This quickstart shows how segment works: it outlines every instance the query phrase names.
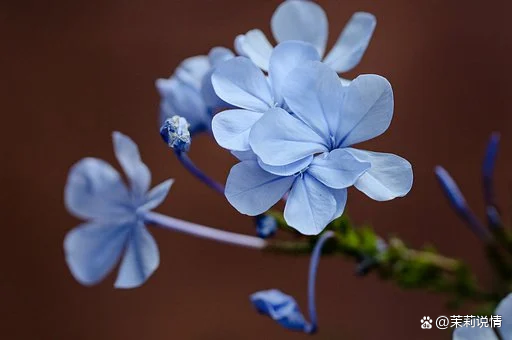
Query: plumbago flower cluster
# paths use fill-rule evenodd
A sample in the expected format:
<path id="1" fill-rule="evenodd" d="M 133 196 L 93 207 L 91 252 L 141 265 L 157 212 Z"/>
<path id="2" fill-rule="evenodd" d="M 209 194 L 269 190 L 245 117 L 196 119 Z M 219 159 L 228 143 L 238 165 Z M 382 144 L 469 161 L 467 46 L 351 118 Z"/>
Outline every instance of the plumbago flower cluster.
<path id="1" fill-rule="evenodd" d="M 498 142 L 498 136 L 493 134 L 484 164 L 484 183 L 490 229 L 486 228 L 470 210 L 455 183 L 443 168 L 437 167 L 436 173 L 447 196 L 457 212 L 485 244 L 490 259 L 500 276 L 502 284 L 489 292 L 481 289 L 463 263 L 437 254 L 434 249 L 412 250 L 396 237 L 385 241 L 367 226 L 355 227 L 344 212 L 347 201 L 347 189 L 352 186 L 376 201 L 387 201 L 404 196 L 410 191 L 413 181 L 412 165 L 406 160 L 393 154 L 362 150 L 353 146 L 383 134 L 391 123 L 394 106 L 392 86 L 385 78 L 374 74 L 361 75 L 352 80 L 340 78 L 339 74 L 350 70 L 359 63 L 369 43 L 376 25 L 375 17 L 368 13 L 355 13 L 328 54 L 324 58 L 328 33 L 327 17 L 322 8 L 312 1 L 290 0 L 282 3 L 272 16 L 271 27 L 277 45 L 273 46 L 261 31 L 256 29 L 234 38 L 235 53 L 224 47 L 214 47 L 207 56 L 195 56 L 182 62 L 170 78 L 157 80 L 156 86 L 161 95 L 160 112 L 161 136 L 187 170 L 198 179 L 227 199 L 240 213 L 256 217 L 255 236 L 224 231 L 162 215 L 152 211 L 165 200 L 174 180 L 168 180 L 150 190 L 151 173 L 141 159 L 137 145 L 127 136 L 114 131 L 113 140 L 115 154 L 130 183 L 127 187 L 118 172 L 103 160 L 86 157 L 71 168 L 65 190 L 65 203 L 70 213 L 88 221 L 67 233 L 64 244 L 67 263 L 74 277 L 85 286 L 99 283 L 121 261 L 115 288 L 135 288 L 146 282 L 160 263 L 158 246 L 145 225 L 151 225 L 229 244 L 275 253 L 294 255 L 311 254 L 308 282 L 309 321 L 302 313 L 294 298 L 276 289 L 257 291 L 249 297 L 256 310 L 289 329 L 313 334 L 318 328 L 315 300 L 315 284 L 320 255 L 341 254 L 357 261 L 356 274 L 363 276 L 373 271 L 383 279 L 391 280 L 405 288 L 422 288 L 451 295 L 453 305 L 469 300 L 495 306 L 507 292 L 512 279 L 512 238 L 503 225 L 494 196 L 492 180 Z M 200 133 L 211 134 L 220 146 L 230 151 L 239 161 L 230 171 L 225 186 L 212 179 L 195 165 L 188 155 L 193 137 Z M 454 332 L 454 339 L 480 339 L 477 331 L 466 329 Z M 280 230 L 302 236 L 293 241 L 284 241 L 273 237 Z M 497 307 L 499 313 L 512 315 L 512 308 L 508 298 Z M 270 209 L 279 201 L 285 201 L 284 213 Z M 505 339 L 511 338 L 507 328 L 492 334 Z"/>

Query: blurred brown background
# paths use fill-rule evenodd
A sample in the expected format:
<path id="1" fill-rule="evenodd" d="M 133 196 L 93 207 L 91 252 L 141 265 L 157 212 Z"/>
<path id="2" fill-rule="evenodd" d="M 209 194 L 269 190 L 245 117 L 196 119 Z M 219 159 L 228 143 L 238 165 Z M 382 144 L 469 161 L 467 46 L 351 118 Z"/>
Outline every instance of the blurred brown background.
<path id="1" fill-rule="evenodd" d="M 252 219 L 238 214 L 228 203 L 186 173 L 158 137 L 156 120 L 159 98 L 153 86 L 157 77 L 167 77 L 184 57 L 205 53 L 216 44 L 231 47 L 234 36 L 256 27 L 269 33 L 269 20 L 279 1 L 194 0 L 110 1 L 88 0 L 10 1 L 0 2 L 1 61 L 2 149 L 2 232 L 0 286 L 0 339 L 290 339 L 307 337 L 286 331 L 253 311 L 247 296 L 256 290 L 277 287 L 295 296 L 306 311 L 306 280 L 308 259 L 276 256 L 226 246 L 160 230 L 153 230 L 161 251 L 161 266 L 152 278 L 140 289 L 125 291 L 112 289 L 114 274 L 97 287 L 85 288 L 74 281 L 65 264 L 61 245 L 65 234 L 79 222 L 64 211 L 63 189 L 69 167 L 84 156 L 95 156 L 114 162 L 110 134 L 116 129 L 136 139 L 156 183 L 171 176 L 177 180 L 169 197 L 158 210 L 183 219 L 246 233 L 253 232 Z M 347 207 L 356 222 L 370 221 L 382 235 L 398 234 L 412 246 L 433 243 L 446 255 L 466 259 L 484 285 L 491 281 L 480 243 L 455 216 L 440 193 L 432 171 L 435 164 L 443 164 L 456 178 L 477 214 L 483 215 L 479 167 L 489 134 L 497 129 L 503 133 L 497 175 L 501 204 L 509 207 L 512 176 L 512 29 L 510 25 L 511 1 L 401 0 L 378 1 L 335 0 L 318 2 L 326 9 L 330 20 L 331 45 L 353 12 L 364 9 L 378 16 L 377 31 L 362 62 L 351 75 L 371 72 L 386 76 L 394 86 L 396 104 L 394 121 L 387 133 L 363 146 L 368 149 L 397 153 L 411 161 L 415 171 L 415 185 L 408 197 L 385 203 L 374 202 L 352 189 Z M 450 332 L 420 330 L 420 318 L 454 314 L 444 308 L 445 298 L 421 292 L 402 291 L 371 276 L 363 279 L 353 276 L 354 263 L 341 258 L 329 258 L 322 261 L 318 285 L 318 310 L 321 330 L 316 339 L 451 339 Z M 205 136 L 193 141 L 191 156 L 217 179 L 224 180 L 234 160 Z M 467 306 L 456 313 L 466 315 L 472 310 Z"/>

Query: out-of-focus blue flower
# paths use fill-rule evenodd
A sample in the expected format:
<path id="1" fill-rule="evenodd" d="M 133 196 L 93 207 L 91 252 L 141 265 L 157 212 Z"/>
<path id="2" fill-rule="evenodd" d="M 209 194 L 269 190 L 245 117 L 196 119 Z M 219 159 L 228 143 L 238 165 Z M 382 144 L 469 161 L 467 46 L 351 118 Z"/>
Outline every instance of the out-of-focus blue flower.
<path id="1" fill-rule="evenodd" d="M 192 134 L 211 129 L 211 120 L 214 113 L 220 109 L 224 108 L 228 105 L 219 98 L 214 92 L 211 81 L 211 76 L 216 67 L 220 65 L 221 63 L 234 57 L 234 55 L 230 50 L 223 47 L 215 47 L 210 52 L 208 56 L 197 56 L 186 59 L 181 63 L 170 78 L 166 79 L 157 79 L 156 86 L 161 96 L 160 111 L 160 126 L 164 123 L 166 119 L 170 118 L 176 115 L 183 117 L 190 123 L 190 130 Z"/>
<path id="2" fill-rule="evenodd" d="M 313 44 L 321 57 L 324 55 L 328 38 L 328 21 L 324 10 L 317 4 L 311 1 L 290 0 L 282 3 L 276 10 L 271 21 L 271 27 L 274 38 L 279 43 L 290 40 L 298 40 Z M 357 12 L 352 16 L 330 52 L 325 57 L 324 62 L 339 73 L 347 72 L 359 63 L 372 37 L 376 24 L 376 19 L 371 13 Z M 243 35 L 239 35 L 235 41 L 235 48 L 238 54 L 249 57 L 254 63 L 264 70 L 269 70 L 269 62 L 273 47 L 263 32 L 258 29 L 254 29 Z"/>
<path id="3" fill-rule="evenodd" d="M 256 292 L 249 297 L 251 301 L 259 313 L 266 315 L 270 317 L 284 327 L 291 330 L 304 331 L 308 324 L 300 310 L 296 301 L 293 297 L 286 294 L 276 289 L 271 289 L 269 290 Z"/>
<path id="4" fill-rule="evenodd" d="M 311 256 L 308 277 L 308 302 L 310 322 L 307 322 L 300 310 L 296 301 L 293 297 L 286 294 L 276 289 L 260 291 L 251 295 L 250 300 L 256 308 L 259 313 L 269 316 L 285 328 L 296 331 L 302 331 L 309 334 L 316 332 L 318 327 L 318 323 L 316 310 L 315 291 L 317 272 L 322 249 L 328 239 L 334 236 L 334 232 L 328 231 L 321 235 L 316 244 Z"/>
<path id="5" fill-rule="evenodd" d="M 386 79 L 375 75 L 358 76 L 348 87 L 341 86 L 336 73 L 326 65 L 318 61 L 305 63 L 289 74 L 282 89 L 283 96 L 292 114 L 280 108 L 274 108 L 266 112 L 252 127 L 248 142 L 255 156 L 241 158 L 242 162 L 233 167 L 228 177 L 225 194 L 230 203 L 240 212 L 249 215 L 258 215 L 269 209 L 289 191 L 284 216 L 288 224 L 304 234 L 319 234 L 328 223 L 342 214 L 346 203 L 348 187 L 353 185 L 373 199 L 383 201 L 403 196 L 409 192 L 413 179 L 412 168 L 409 162 L 397 155 L 357 150 L 349 146 L 374 138 L 383 133 L 389 126 L 393 112 L 393 96 L 391 87 Z M 244 117 L 234 115 L 221 122 L 225 125 L 223 131 L 227 131 L 244 123 Z M 214 128 L 214 135 L 217 140 L 225 138 Z"/>
<path id="6" fill-rule="evenodd" d="M 258 237 L 265 239 L 271 237 L 276 233 L 278 226 L 278 224 L 275 218 L 271 216 L 267 215 L 261 215 L 256 218 L 256 229 Z"/>
<path id="7" fill-rule="evenodd" d="M 490 225 L 494 227 L 500 227 L 502 224 L 501 217 L 498 210 L 495 198 L 494 181 L 494 171 L 496 163 L 500 137 L 500 133 L 493 133 L 490 138 L 487 147 L 482 167 L 482 176 L 485 202 L 486 206 L 487 218 Z"/>
<path id="8" fill-rule="evenodd" d="M 435 169 L 435 174 L 445 195 L 458 215 L 469 225 L 474 233 L 483 240 L 488 240 L 489 237 L 489 233 L 482 223 L 478 219 L 468 205 L 465 198 L 456 183 L 447 171 L 442 166 L 437 166 Z"/>
<path id="9" fill-rule="evenodd" d="M 458 328 L 453 332 L 453 340 L 512 340 L 512 294 L 510 294 L 502 300 L 496 309 L 494 315 L 501 317 L 501 325 L 494 329 L 488 326 L 482 327 L 478 326 L 474 327 L 467 326 Z M 495 331 L 500 335 L 499 339 L 495 332 Z"/>
<path id="10" fill-rule="evenodd" d="M 171 118 L 166 119 L 164 123 L 160 129 L 161 136 L 168 146 L 177 151 L 182 152 L 188 152 L 190 148 L 191 140 L 189 129 L 190 125 L 185 118 L 176 115 Z"/>
<path id="11" fill-rule="evenodd" d="M 174 180 L 168 180 L 160 184 L 148 192 L 151 180 L 151 173 L 141 159 L 137 145 L 128 137 L 118 132 L 113 132 L 113 141 L 115 154 L 130 183 L 129 190 L 125 185 L 119 173 L 111 166 L 102 160 L 94 158 L 84 158 L 71 168 L 65 188 L 65 203 L 69 212 L 77 217 L 88 221 L 69 232 L 65 237 L 64 246 L 67 263 L 73 275 L 82 285 L 93 285 L 102 280 L 122 258 L 120 269 L 115 284 L 116 288 L 132 288 L 142 285 L 159 265 L 159 254 L 157 244 L 144 225 L 143 215 L 156 207 L 163 202 Z"/>
<path id="12" fill-rule="evenodd" d="M 312 44 L 296 41 L 288 41 L 277 46 L 272 53 L 268 77 L 250 60 L 245 57 L 237 57 L 220 65 L 212 76 L 212 81 L 216 94 L 225 101 L 240 109 L 227 110 L 219 113 L 213 118 L 212 127 L 217 142 L 223 147 L 231 150 L 240 151 L 250 150 L 249 135 L 252 125 L 262 117 L 264 113 L 276 107 L 286 107 L 282 93 L 283 85 L 293 69 L 308 61 L 321 59 Z"/>

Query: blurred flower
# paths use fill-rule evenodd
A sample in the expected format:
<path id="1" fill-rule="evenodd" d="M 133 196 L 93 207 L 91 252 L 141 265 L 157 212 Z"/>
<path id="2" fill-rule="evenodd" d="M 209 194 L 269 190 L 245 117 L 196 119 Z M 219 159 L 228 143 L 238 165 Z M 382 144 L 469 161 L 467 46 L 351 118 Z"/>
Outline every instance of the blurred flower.
<path id="1" fill-rule="evenodd" d="M 357 150 L 349 146 L 374 138 L 383 133 L 390 124 L 393 112 L 393 95 L 391 86 L 386 79 L 375 75 L 358 76 L 347 88 L 342 86 L 335 72 L 321 62 L 307 62 L 288 75 L 283 90 L 283 95 L 292 114 L 280 108 L 274 108 L 265 113 L 253 126 L 248 139 L 254 157 L 244 157 L 241 162 L 232 168 L 227 181 L 225 194 L 230 203 L 241 213 L 254 216 L 265 212 L 289 191 L 284 216 L 288 224 L 304 234 L 319 234 L 329 222 L 342 215 L 347 199 L 347 188 L 353 185 L 372 199 L 383 201 L 406 195 L 412 186 L 413 176 L 410 163 L 397 155 Z M 225 132 L 243 123 L 243 117 L 234 115 L 223 121 Z M 214 129 L 215 139 L 219 139 L 218 130 Z"/>
<path id="2" fill-rule="evenodd" d="M 122 256 L 120 269 L 115 284 L 116 288 L 132 288 L 142 285 L 159 265 L 159 252 L 155 241 L 144 225 L 143 215 L 163 202 L 174 180 L 167 180 L 148 192 L 151 180 L 151 173 L 141 159 L 137 145 L 128 137 L 118 132 L 113 132 L 113 141 L 115 154 L 130 183 L 129 190 L 125 185 L 119 173 L 106 162 L 95 158 L 84 158 L 71 168 L 65 188 L 65 203 L 69 212 L 77 217 L 88 221 L 69 232 L 65 237 L 64 246 L 67 263 L 73 275 L 82 285 L 93 285 L 102 280 L 113 268 Z"/>
<path id="3" fill-rule="evenodd" d="M 271 237 L 276 233 L 278 226 L 278 224 L 275 218 L 271 216 L 267 215 L 261 215 L 256 218 L 256 229 L 258 237 L 265 239 Z"/>
<path id="4" fill-rule="evenodd" d="M 445 195 L 453 208 L 457 213 L 461 219 L 465 221 L 474 233 L 480 238 L 484 240 L 488 240 L 490 235 L 483 225 L 475 215 L 467 203 L 457 184 L 446 170 L 440 166 L 436 166 L 435 170 L 435 174 Z"/>
<path id="5" fill-rule="evenodd" d="M 189 129 L 190 125 L 185 118 L 176 115 L 171 118 L 166 119 L 164 123 L 160 129 L 161 136 L 168 146 L 171 148 L 181 152 L 188 152 L 190 148 L 191 140 Z"/>
<path id="6" fill-rule="evenodd" d="M 275 40 L 279 43 L 290 40 L 296 40 L 311 43 L 316 49 L 321 57 L 324 55 L 328 38 L 328 21 L 324 10 L 317 4 L 311 1 L 290 0 L 282 3 L 274 12 L 271 22 L 271 27 Z M 330 52 L 325 57 L 324 62 L 339 73 L 347 72 L 357 65 L 360 61 L 370 41 L 376 25 L 376 19 L 371 13 L 357 12 L 352 16 Z M 252 61 L 262 69 L 266 71 L 270 69 L 269 63 L 273 48 L 264 33 L 258 29 L 254 29 L 243 35 L 239 35 L 235 41 L 235 48 L 238 54 L 249 57 Z"/>
<path id="7" fill-rule="evenodd" d="M 270 317 L 284 327 L 291 330 L 302 331 L 308 326 L 307 322 L 301 312 L 296 301 L 293 297 L 286 294 L 276 289 L 269 289 L 271 290 L 260 291 L 255 293 L 250 296 L 250 300 L 259 313 L 266 315 Z"/>
<path id="8" fill-rule="evenodd" d="M 483 327 L 478 326 L 474 327 L 467 326 L 458 328 L 453 332 L 453 340 L 512 340 L 512 294 L 510 294 L 502 300 L 497 307 L 494 314 L 495 316 L 499 316 L 501 321 L 499 327 L 492 328 L 487 326 Z"/>
<path id="9" fill-rule="evenodd" d="M 316 244 L 311 256 L 308 277 L 308 302 L 310 322 L 307 322 L 300 310 L 296 301 L 293 297 L 286 294 L 277 289 L 273 289 L 256 292 L 249 297 L 251 301 L 259 313 L 269 316 L 285 328 L 296 331 L 302 331 L 309 334 L 316 332 L 318 327 L 316 310 L 315 291 L 317 272 L 322 249 L 328 239 L 334 236 L 333 231 L 328 231 L 321 235 Z"/>
<path id="10" fill-rule="evenodd" d="M 214 113 L 218 110 L 228 105 L 218 98 L 213 90 L 211 82 L 211 74 L 221 63 L 234 57 L 234 55 L 230 50 L 223 47 L 215 47 L 210 52 L 208 56 L 197 56 L 186 59 L 181 63 L 169 79 L 157 79 L 156 86 L 161 96 L 160 111 L 160 126 L 164 123 L 166 119 L 170 118 L 175 115 L 185 118 L 190 124 L 190 130 L 192 134 L 211 130 L 211 120 Z"/>
<path id="11" fill-rule="evenodd" d="M 488 143 L 482 167 L 482 176 L 484 193 L 484 197 L 486 205 L 487 218 L 490 225 L 494 227 L 498 227 L 502 225 L 501 219 L 495 199 L 494 180 L 494 171 L 496 163 L 499 144 L 500 138 L 500 134 L 495 132 L 491 136 Z"/>
<path id="12" fill-rule="evenodd" d="M 476 216 L 467 203 L 457 184 L 446 170 L 440 166 L 435 167 L 435 173 L 443 191 L 454 209 L 458 214 L 471 228 L 475 234 L 485 241 L 488 241 L 491 237 L 489 232 L 481 221 Z M 501 216 L 495 202 L 494 191 L 494 171 L 499 141 L 499 133 L 493 133 L 490 138 L 486 151 L 482 166 L 482 179 L 484 191 L 484 197 L 486 205 L 486 213 L 488 222 L 490 227 L 497 228 L 502 226 Z"/>
<path id="13" fill-rule="evenodd" d="M 244 57 L 238 57 L 221 64 L 213 74 L 212 81 L 216 94 L 226 102 L 240 109 L 227 110 L 219 113 L 213 118 L 212 127 L 217 142 L 224 148 L 237 151 L 245 151 L 250 149 L 248 138 L 252 125 L 262 117 L 264 113 L 276 107 L 286 107 L 282 95 L 283 85 L 293 69 L 307 61 L 321 59 L 312 44 L 296 41 L 288 41 L 277 46 L 271 54 L 268 80 L 262 71 L 248 59 Z"/>

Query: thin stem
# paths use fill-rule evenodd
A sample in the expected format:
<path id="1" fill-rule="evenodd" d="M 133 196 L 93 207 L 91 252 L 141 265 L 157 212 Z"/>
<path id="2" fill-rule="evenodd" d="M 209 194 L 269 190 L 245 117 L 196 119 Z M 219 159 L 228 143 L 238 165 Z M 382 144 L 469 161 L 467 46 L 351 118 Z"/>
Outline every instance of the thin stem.
<path id="1" fill-rule="evenodd" d="M 198 168 L 191 160 L 188 156 L 186 152 L 178 151 L 175 152 L 178 159 L 187 170 L 194 176 L 202 182 L 218 193 L 224 196 L 224 186 L 211 178 Z"/>
<path id="2" fill-rule="evenodd" d="M 267 242 L 257 237 L 240 234 L 221 230 L 197 224 L 174 218 L 153 212 L 147 212 L 144 216 L 145 221 L 150 224 L 154 224 L 158 226 L 202 238 L 208 239 L 228 244 L 255 249 L 262 249 L 266 247 Z"/>
<path id="3" fill-rule="evenodd" d="M 335 235 L 333 231 L 328 231 L 321 235 L 316 244 L 313 250 L 310 262 L 308 280 L 308 303 L 310 323 L 305 332 L 311 334 L 316 332 L 318 323 L 316 309 L 315 293 L 316 279 L 318 267 L 322 249 L 327 240 Z"/>

